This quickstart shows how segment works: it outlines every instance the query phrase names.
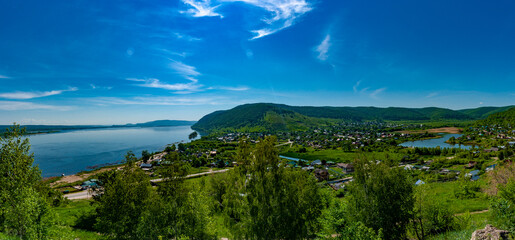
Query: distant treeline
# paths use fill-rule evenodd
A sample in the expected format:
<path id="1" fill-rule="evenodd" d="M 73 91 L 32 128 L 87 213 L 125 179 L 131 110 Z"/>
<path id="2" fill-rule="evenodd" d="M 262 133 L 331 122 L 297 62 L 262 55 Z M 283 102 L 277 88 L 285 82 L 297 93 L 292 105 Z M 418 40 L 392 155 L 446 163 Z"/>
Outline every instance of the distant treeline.
<path id="1" fill-rule="evenodd" d="M 186 126 L 193 125 L 196 121 L 171 120 L 159 120 L 143 123 L 132 124 L 120 125 L 23 125 L 23 126 L 28 134 L 54 132 L 72 130 L 95 129 L 103 128 L 124 127 L 154 127 L 177 126 Z M 0 125 L 0 134 L 5 132 L 11 125 Z"/>

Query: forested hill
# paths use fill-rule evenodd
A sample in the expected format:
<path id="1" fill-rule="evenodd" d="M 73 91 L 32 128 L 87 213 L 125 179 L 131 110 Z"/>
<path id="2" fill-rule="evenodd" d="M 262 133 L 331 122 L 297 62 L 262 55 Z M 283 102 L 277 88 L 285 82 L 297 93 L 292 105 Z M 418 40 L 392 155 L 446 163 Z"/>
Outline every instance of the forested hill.
<path id="1" fill-rule="evenodd" d="M 515 107 L 513 104 L 512 106 L 500 107 L 484 107 L 469 109 L 457 110 L 460 112 L 468 115 L 476 119 L 482 119 L 486 118 L 490 115 L 496 113 L 505 111 L 511 108 Z"/>
<path id="2" fill-rule="evenodd" d="M 269 130 L 301 130 L 317 124 L 323 124 L 338 120 L 360 121 L 367 120 L 389 120 L 393 121 L 416 120 L 422 121 L 427 120 L 437 121 L 442 120 L 476 120 L 487 116 L 488 112 L 494 112 L 502 108 L 494 107 L 482 108 L 478 109 L 454 110 L 434 107 L 422 108 L 411 108 L 391 107 L 387 108 L 369 107 L 323 107 L 301 106 L 292 106 L 281 104 L 261 103 L 241 105 L 229 110 L 217 111 L 207 115 L 200 119 L 192 128 L 201 132 L 208 133 L 214 130 L 235 130 L 239 129 L 260 131 Z"/>
<path id="3" fill-rule="evenodd" d="M 511 127 L 515 126 L 515 105 L 510 108 L 502 112 L 498 112 L 493 114 L 489 116 L 485 119 L 477 121 L 475 125 L 493 125 L 493 124 L 506 126 L 510 125 Z"/>

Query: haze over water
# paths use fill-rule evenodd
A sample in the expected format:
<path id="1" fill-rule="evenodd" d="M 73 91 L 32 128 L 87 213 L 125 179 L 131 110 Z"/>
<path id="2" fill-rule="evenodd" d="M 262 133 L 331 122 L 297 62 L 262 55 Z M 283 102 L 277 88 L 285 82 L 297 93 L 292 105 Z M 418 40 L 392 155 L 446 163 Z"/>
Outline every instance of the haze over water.
<path id="1" fill-rule="evenodd" d="M 164 150 L 167 144 L 183 141 L 189 141 L 188 136 L 193 130 L 188 126 L 179 126 L 177 127 L 160 127 L 138 128 L 117 128 L 71 131 L 56 133 L 35 135 L 29 136 L 31 147 L 35 159 L 34 164 L 39 166 L 42 171 L 42 177 L 57 176 L 63 174 L 70 175 L 85 170 L 92 166 L 110 163 L 119 162 L 124 159 L 125 154 L 129 151 L 133 151 L 137 157 L 141 157 L 141 151 L 146 150 L 152 152 Z"/>

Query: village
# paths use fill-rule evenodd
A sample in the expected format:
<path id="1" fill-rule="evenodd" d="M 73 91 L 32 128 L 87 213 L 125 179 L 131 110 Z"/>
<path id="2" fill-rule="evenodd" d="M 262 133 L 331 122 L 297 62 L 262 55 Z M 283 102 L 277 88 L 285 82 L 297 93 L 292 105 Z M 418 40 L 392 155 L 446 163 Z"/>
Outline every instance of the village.
<path id="1" fill-rule="evenodd" d="M 407 148 L 398 145 L 403 142 L 436 138 L 440 135 L 427 131 L 409 131 L 421 127 L 420 125 L 394 124 L 369 122 L 365 123 L 345 123 L 335 126 L 321 127 L 305 132 L 277 132 L 281 161 L 285 166 L 310 172 L 321 184 L 336 191 L 343 190 L 352 179 L 354 168 L 352 163 L 355 157 L 377 158 L 377 162 L 384 161 L 384 157 L 393 158 L 391 166 L 403 168 L 416 178 L 416 186 L 428 182 L 438 182 L 455 181 L 461 178 L 476 181 L 484 174 L 495 169 L 497 165 L 503 161 L 512 161 L 504 156 L 513 156 L 515 137 L 515 130 L 499 128 L 469 128 L 459 140 L 465 142 L 484 143 L 468 150 L 459 148 Z M 163 152 L 148 154 L 138 161 L 138 165 L 153 179 L 153 184 L 158 183 L 160 178 L 158 168 L 169 164 L 178 159 L 189 165 L 188 177 L 197 177 L 224 172 L 238 165 L 236 154 L 239 140 L 246 139 L 252 144 L 258 143 L 260 139 L 271 134 L 257 133 L 241 133 L 237 132 L 218 135 L 210 135 L 189 143 L 178 143 L 169 145 Z M 65 187 L 65 193 L 98 188 L 102 184 L 97 179 L 91 178 L 71 187 L 76 190 Z"/>

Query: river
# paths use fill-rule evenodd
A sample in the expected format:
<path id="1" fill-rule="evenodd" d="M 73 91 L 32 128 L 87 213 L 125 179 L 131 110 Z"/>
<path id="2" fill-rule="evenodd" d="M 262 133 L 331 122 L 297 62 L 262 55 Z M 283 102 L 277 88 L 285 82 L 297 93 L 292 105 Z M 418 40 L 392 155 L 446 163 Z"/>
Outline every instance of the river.
<path id="1" fill-rule="evenodd" d="M 31 150 L 34 154 L 34 164 L 39 166 L 42 171 L 42 176 L 44 177 L 74 174 L 83 170 L 91 170 L 92 167 L 121 162 L 128 151 L 133 151 L 137 157 L 141 157 L 141 153 L 144 149 L 150 152 L 162 151 L 169 144 L 183 141 L 188 142 L 188 136 L 193 131 L 190 126 L 178 126 L 176 127 L 121 128 L 95 129 L 87 130 L 67 131 L 56 133 L 32 135 L 29 138 L 31 145 Z"/>
<path id="2" fill-rule="evenodd" d="M 463 135 L 461 134 L 446 134 L 439 138 L 422 140 L 405 142 L 400 144 L 400 146 L 409 147 L 418 147 L 435 148 L 439 146 L 441 148 L 453 148 L 470 149 L 471 147 L 472 146 L 465 145 L 461 145 L 457 144 L 453 145 L 444 142 L 453 137 L 457 138 Z"/>

